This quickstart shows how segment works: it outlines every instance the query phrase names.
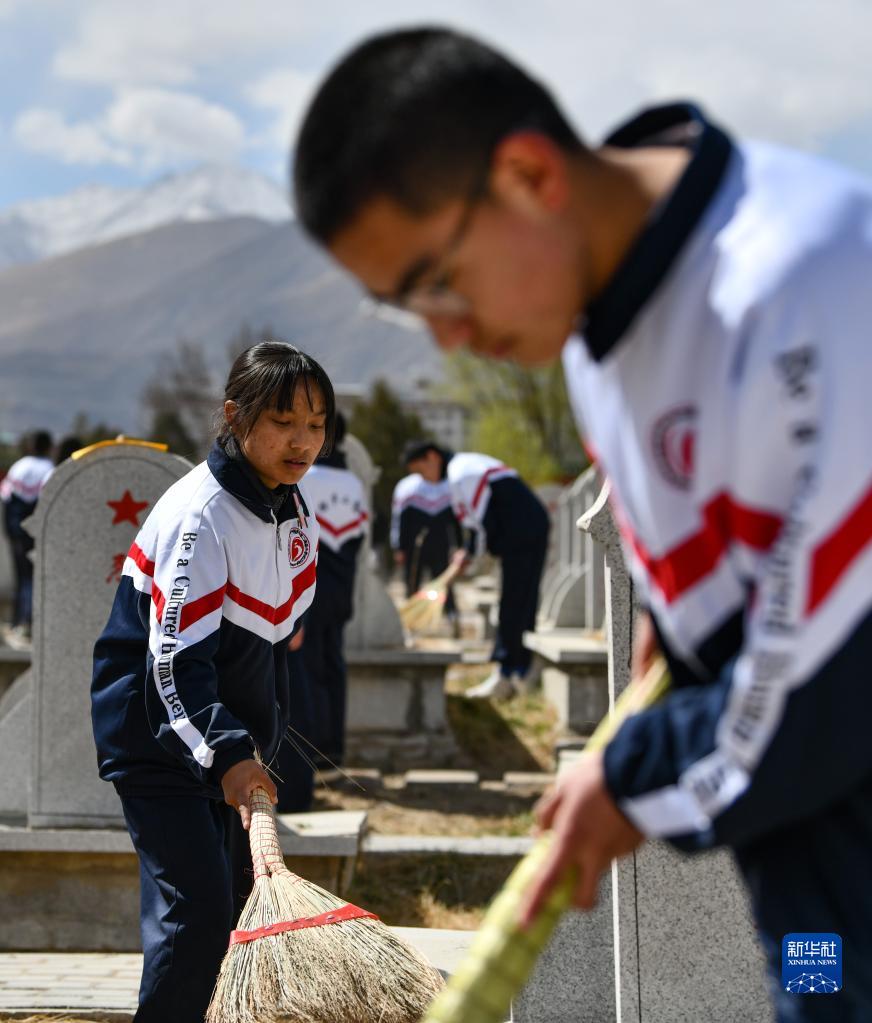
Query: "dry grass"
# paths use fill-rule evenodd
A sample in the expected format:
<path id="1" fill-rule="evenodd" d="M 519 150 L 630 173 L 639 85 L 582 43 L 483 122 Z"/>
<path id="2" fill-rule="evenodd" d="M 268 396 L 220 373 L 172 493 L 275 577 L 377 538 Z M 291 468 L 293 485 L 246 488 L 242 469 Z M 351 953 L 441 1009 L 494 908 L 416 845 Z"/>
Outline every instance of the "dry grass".
<path id="1" fill-rule="evenodd" d="M 515 860 L 502 857 L 464 857 L 445 854 L 397 854 L 366 858 L 359 864 L 352 886 L 347 896 L 350 901 L 375 913 L 389 926 L 408 926 L 457 929 L 476 929 L 480 923 L 487 905 L 502 886 L 515 865 Z"/>
<path id="2" fill-rule="evenodd" d="M 547 704 L 539 691 L 523 694 L 501 703 L 488 700 L 467 700 L 461 694 L 484 679 L 490 672 L 489 666 L 454 668 L 449 674 L 446 685 L 448 721 L 466 760 L 485 777 L 501 777 L 504 771 L 551 771 L 553 767 L 553 750 L 558 731 L 555 711 Z"/>
<path id="3" fill-rule="evenodd" d="M 79 1016 L 73 1017 L 62 1014 L 42 1014 L 40 1015 L 32 1015 L 25 1017 L 18 1015 L 14 1016 L 0 1015 L 0 1023 L 94 1023 L 94 1017 L 89 1018 Z"/>
<path id="4" fill-rule="evenodd" d="M 532 823 L 532 808 L 537 797 L 489 791 L 478 788 L 454 791 L 436 788 L 431 792 L 403 789 L 401 776 L 387 776 L 382 787 L 360 791 L 347 782 L 333 783 L 330 788 L 322 787 L 317 792 L 313 809 L 322 810 L 337 809 L 366 810 L 369 832 L 387 835 L 432 835 L 470 837 L 502 835 L 519 836 L 529 834 Z"/>
<path id="5" fill-rule="evenodd" d="M 467 929 L 477 929 L 486 907 L 514 867 L 514 859 L 443 854 L 365 856 L 358 865 L 349 900 L 378 914 L 388 925 Z M 424 790 L 405 790 L 401 776 L 386 776 L 381 785 L 361 791 L 345 781 L 317 790 L 314 809 L 366 809 L 370 831 L 386 835 L 432 835 L 465 837 L 529 835 L 533 823 L 532 810 L 538 796 L 500 790 L 498 786 Z M 557 733 L 556 718 L 539 693 L 521 695 L 504 703 L 464 700 L 462 693 L 489 674 L 489 666 L 453 668 L 447 682 L 447 714 L 462 754 L 453 766 L 476 769 L 483 779 L 501 779 L 505 771 L 552 771 L 553 744 Z"/>

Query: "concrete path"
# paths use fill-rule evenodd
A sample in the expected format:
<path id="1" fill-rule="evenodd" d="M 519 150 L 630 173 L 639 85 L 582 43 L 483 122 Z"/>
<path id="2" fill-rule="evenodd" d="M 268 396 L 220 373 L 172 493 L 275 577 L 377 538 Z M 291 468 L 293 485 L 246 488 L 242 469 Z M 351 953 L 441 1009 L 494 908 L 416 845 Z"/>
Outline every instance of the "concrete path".
<path id="1" fill-rule="evenodd" d="M 97 1020 L 130 1021 L 136 1006 L 142 958 L 139 954 L 113 953 L 0 953 L 0 1016 L 64 1010 L 70 1014 Z M 457 968 L 476 932 L 411 928 L 395 928 L 398 934 L 423 952 L 435 966 L 447 974 Z"/>
<path id="2" fill-rule="evenodd" d="M 90 1015 L 93 1010 L 103 1010 L 102 1019 L 129 1020 L 136 1006 L 142 959 L 140 954 L 68 953 L 1 953 L 0 958 L 0 1014 L 13 1011 L 68 1010 Z"/>

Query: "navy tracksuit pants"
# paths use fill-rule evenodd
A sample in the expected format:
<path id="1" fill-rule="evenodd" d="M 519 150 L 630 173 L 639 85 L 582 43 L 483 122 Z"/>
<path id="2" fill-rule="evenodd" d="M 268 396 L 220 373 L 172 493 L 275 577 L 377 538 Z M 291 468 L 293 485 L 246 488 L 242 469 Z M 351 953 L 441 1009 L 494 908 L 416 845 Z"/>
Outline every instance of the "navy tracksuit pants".
<path id="1" fill-rule="evenodd" d="M 540 583 L 546 557 L 550 525 L 546 508 L 520 479 L 513 477 L 499 480 L 491 485 L 491 496 L 483 521 L 488 551 L 500 559 L 502 572 L 501 593 L 496 641 L 491 659 L 499 663 L 502 675 L 527 674 L 533 655 L 523 646 L 523 632 L 534 629 L 539 596 Z"/>
<path id="2" fill-rule="evenodd" d="M 814 815 L 766 835 L 734 852 L 749 891 L 756 925 L 768 961 L 770 986 L 778 1023 L 872 1023 L 872 897 L 872 886 L 869 882 L 869 852 L 872 835 L 856 811 L 865 801 L 861 790 Z M 795 994 L 786 992 L 781 985 L 782 938 L 789 933 L 837 933 L 842 938 L 843 966 L 842 991 L 830 994 Z"/>
<path id="3" fill-rule="evenodd" d="M 291 683 L 291 702 L 289 726 L 286 736 L 281 743 L 273 765 L 278 793 L 277 812 L 292 813 L 310 811 L 314 792 L 314 772 L 313 763 L 318 759 L 313 746 L 317 745 L 315 737 L 315 709 L 312 679 L 307 669 L 302 649 L 288 652 L 288 666 Z"/>
<path id="4" fill-rule="evenodd" d="M 523 632 L 535 629 L 539 592 L 539 586 L 545 562 L 547 539 L 547 532 L 540 546 L 508 552 L 501 555 L 502 582 L 499 609 L 499 619 L 492 659 L 500 664 L 501 673 L 507 676 L 513 674 L 525 675 L 529 669 L 533 654 L 523 645 Z"/>
<path id="5" fill-rule="evenodd" d="M 243 831 L 238 813 L 222 802 L 198 795 L 146 797 L 121 795 L 126 823 L 139 858 L 141 887 L 141 933 L 144 958 L 138 1009 L 133 1023 L 202 1023 L 232 929 L 250 891 L 253 877 L 247 833 Z"/>
<path id="6" fill-rule="evenodd" d="M 437 522 L 431 527 L 426 527 L 418 537 L 414 545 L 405 551 L 405 583 L 407 596 L 411 596 L 421 588 L 425 579 L 434 578 L 441 574 L 447 567 L 450 559 L 450 538 L 442 522 Z M 454 615 L 457 609 L 453 587 L 449 586 L 446 593 L 445 614 Z"/>

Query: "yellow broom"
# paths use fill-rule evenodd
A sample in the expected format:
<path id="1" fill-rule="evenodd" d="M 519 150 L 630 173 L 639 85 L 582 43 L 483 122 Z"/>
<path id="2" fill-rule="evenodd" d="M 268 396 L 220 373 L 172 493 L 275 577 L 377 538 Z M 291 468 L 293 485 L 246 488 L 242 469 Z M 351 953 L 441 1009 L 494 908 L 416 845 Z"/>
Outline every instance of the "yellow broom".
<path id="1" fill-rule="evenodd" d="M 272 804 L 264 789 L 256 789 L 250 801 L 251 823 L 249 835 L 255 874 L 254 888 L 246 903 L 224 959 L 206 1017 L 206 1023 L 417 1023 L 443 983 L 441 975 L 414 949 L 399 938 L 371 913 L 352 905 L 287 870 L 278 840 Z"/>
<path id="2" fill-rule="evenodd" d="M 563 912 L 569 907 L 575 884 L 574 871 L 570 870 L 550 895 L 530 927 L 522 931 L 519 925 L 519 913 L 527 890 L 544 865 L 551 842 L 551 834 L 544 834 L 515 869 L 490 906 L 464 961 L 427 1011 L 423 1023 L 501 1023 L 508 1018 L 512 999 L 521 991 Z M 625 718 L 652 705 L 667 691 L 671 682 L 665 664 L 659 657 L 642 678 L 630 684 L 615 704 L 613 712 L 602 721 L 585 748 L 591 751 L 603 748 Z"/>
<path id="3" fill-rule="evenodd" d="M 423 631 L 435 627 L 440 620 L 444 610 L 448 587 L 458 572 L 452 564 L 440 574 L 431 580 L 402 604 L 399 609 L 399 615 L 404 627 L 411 631 Z"/>

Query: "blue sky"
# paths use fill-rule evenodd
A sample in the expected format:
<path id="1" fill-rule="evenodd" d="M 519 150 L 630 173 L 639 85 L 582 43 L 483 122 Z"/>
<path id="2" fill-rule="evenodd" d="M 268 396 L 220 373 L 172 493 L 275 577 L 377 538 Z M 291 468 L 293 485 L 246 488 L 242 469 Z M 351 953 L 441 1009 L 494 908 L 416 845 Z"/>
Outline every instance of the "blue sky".
<path id="1" fill-rule="evenodd" d="M 240 163 L 284 181 L 289 141 L 312 86 L 341 52 L 368 33 L 401 24 L 439 22 L 466 28 L 507 50 L 555 88 L 570 116 L 590 140 L 646 102 L 692 96 L 736 133 L 763 137 L 824 153 L 872 174 L 872 3 L 867 0 L 599 0 L 353 0 L 68 0 L 0 0 L 0 209 L 21 201 L 62 194 L 84 184 L 139 185 L 164 173 L 204 162 Z"/>

